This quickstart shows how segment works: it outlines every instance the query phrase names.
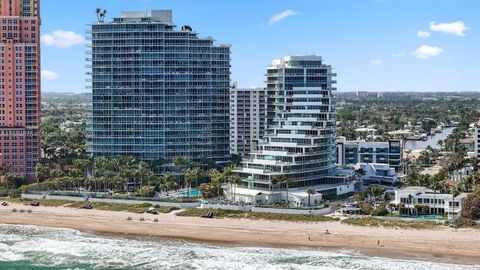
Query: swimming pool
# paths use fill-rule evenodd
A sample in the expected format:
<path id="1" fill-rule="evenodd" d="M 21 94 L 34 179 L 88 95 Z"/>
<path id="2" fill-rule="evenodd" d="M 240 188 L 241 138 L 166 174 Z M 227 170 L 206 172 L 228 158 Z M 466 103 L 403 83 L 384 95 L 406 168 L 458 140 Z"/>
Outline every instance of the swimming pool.
<path id="1" fill-rule="evenodd" d="M 201 190 L 197 189 L 191 189 L 190 192 L 184 192 L 180 193 L 180 196 L 185 197 L 200 197 L 202 193 Z"/>

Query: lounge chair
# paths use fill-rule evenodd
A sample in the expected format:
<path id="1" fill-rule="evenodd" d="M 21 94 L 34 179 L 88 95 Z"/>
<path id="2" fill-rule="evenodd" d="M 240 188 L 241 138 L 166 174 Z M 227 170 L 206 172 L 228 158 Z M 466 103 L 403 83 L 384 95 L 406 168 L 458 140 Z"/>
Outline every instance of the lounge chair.
<path id="1" fill-rule="evenodd" d="M 213 218 L 213 212 L 209 211 L 204 211 L 201 216 L 203 218 Z"/>
<path id="2" fill-rule="evenodd" d="M 159 220 L 160 219 L 156 218 L 155 217 L 154 222 L 159 222 Z"/>
<path id="3" fill-rule="evenodd" d="M 132 220 L 132 217 L 128 216 L 130 217 L 127 217 L 127 220 Z"/>
<path id="4" fill-rule="evenodd" d="M 151 214 L 156 215 L 158 214 L 158 212 L 155 208 L 152 207 L 148 209 L 144 212 Z"/>
<path id="5" fill-rule="evenodd" d="M 30 206 L 35 206 L 36 207 L 40 205 L 41 204 L 37 201 L 32 201 L 30 204 Z"/>
<path id="6" fill-rule="evenodd" d="M 85 209 L 89 209 L 89 210 L 93 209 L 93 206 L 90 204 L 86 204 L 81 208 Z"/>

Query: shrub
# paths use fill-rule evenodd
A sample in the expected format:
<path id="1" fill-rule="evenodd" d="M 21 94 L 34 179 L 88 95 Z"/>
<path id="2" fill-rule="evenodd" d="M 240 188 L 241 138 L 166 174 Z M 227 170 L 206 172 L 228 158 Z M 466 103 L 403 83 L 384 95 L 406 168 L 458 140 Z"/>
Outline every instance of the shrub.
<path id="1" fill-rule="evenodd" d="M 475 220 L 479 220 L 480 218 L 480 191 L 476 191 L 476 192 L 469 194 L 465 200 L 462 212 L 462 217 L 469 219 Z"/>
<path id="2" fill-rule="evenodd" d="M 342 223 L 350 225 L 361 226 L 370 226 L 377 227 L 381 226 L 386 227 L 396 227 L 406 229 L 433 229 L 439 226 L 437 223 L 428 221 L 422 222 L 424 221 L 411 221 L 393 220 L 389 220 L 381 219 L 373 217 L 366 217 L 364 218 L 349 218 L 342 221 Z"/>
<path id="3" fill-rule="evenodd" d="M 457 227 L 458 228 L 473 228 L 480 227 L 479 224 L 478 225 L 476 221 L 463 217 L 459 217 L 454 223 Z"/>
<path id="4" fill-rule="evenodd" d="M 152 204 L 150 203 L 144 202 L 146 203 L 139 204 L 139 207 L 152 207 Z"/>
<path id="5" fill-rule="evenodd" d="M 154 195 L 155 191 L 155 187 L 153 186 L 143 186 L 143 187 L 139 189 L 138 194 L 143 197 L 152 197 Z"/>
<path id="6" fill-rule="evenodd" d="M 214 218 L 240 218 L 253 219 L 274 220 L 294 222 L 314 222 L 333 221 L 339 219 L 336 219 L 324 216 L 314 215 L 289 214 L 273 213 L 247 212 L 230 210 L 218 209 L 207 209 L 193 208 L 189 208 L 175 214 L 178 216 L 191 216 L 198 217 L 202 215 L 205 211 L 209 211 L 213 213 Z"/>

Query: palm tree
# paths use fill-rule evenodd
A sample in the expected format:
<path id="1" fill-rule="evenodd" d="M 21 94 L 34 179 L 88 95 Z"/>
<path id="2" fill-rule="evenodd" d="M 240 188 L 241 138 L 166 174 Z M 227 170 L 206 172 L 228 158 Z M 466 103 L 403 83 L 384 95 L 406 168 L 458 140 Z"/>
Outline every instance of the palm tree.
<path id="1" fill-rule="evenodd" d="M 162 184 L 161 184 L 164 190 L 166 191 L 168 197 L 168 191 L 174 189 L 177 185 L 177 180 L 175 176 L 169 172 L 168 172 L 159 178 Z"/>
<path id="2" fill-rule="evenodd" d="M 311 195 L 317 194 L 316 193 L 316 191 L 312 188 L 308 188 L 306 191 L 308 195 L 308 206 L 310 206 L 310 199 Z"/>
<path id="3" fill-rule="evenodd" d="M 238 184 L 241 180 L 240 176 L 237 174 L 235 174 L 231 176 L 229 180 L 231 184 L 231 186 L 232 184 L 234 188 L 233 195 L 233 200 L 235 203 L 236 199 L 236 188 Z"/>
<path id="4" fill-rule="evenodd" d="M 433 213 L 435 216 L 438 212 L 436 206 L 436 195 L 437 191 L 441 188 L 440 186 L 440 182 L 436 181 L 435 177 L 433 178 L 434 180 L 432 184 L 431 185 L 432 190 L 433 188 L 434 194 L 434 198 L 433 209 Z"/>
<path id="5" fill-rule="evenodd" d="M 455 199 L 460 193 L 458 189 L 457 188 L 453 188 L 451 189 L 452 201 L 452 214 L 454 218 L 456 218 L 455 209 Z"/>
<path id="6" fill-rule="evenodd" d="M 408 196 L 409 212 L 410 217 L 412 214 L 412 208 L 411 206 L 413 205 L 413 201 L 414 199 L 413 195 L 409 194 Z"/>
<path id="7" fill-rule="evenodd" d="M 231 164 L 223 169 L 223 173 L 225 180 L 229 182 L 231 185 L 231 179 L 236 173 L 235 174 L 234 170 L 236 166 L 233 164 Z M 230 187 L 231 193 L 232 191 L 232 184 Z"/>
<path id="8" fill-rule="evenodd" d="M 98 21 L 99 22 L 104 22 L 104 19 L 107 13 L 107 10 L 102 9 L 100 8 L 96 8 L 96 13 Z"/>
<path id="9" fill-rule="evenodd" d="M 479 172 L 480 170 L 480 159 L 478 157 L 474 157 L 470 159 L 471 165 L 472 163 L 473 171 L 475 172 Z"/>
<path id="10" fill-rule="evenodd" d="M 272 178 L 270 182 L 271 191 L 272 191 L 274 190 L 276 186 L 279 182 L 277 177 L 273 178 Z"/>
<path id="11" fill-rule="evenodd" d="M 209 175 L 212 182 L 217 188 L 217 196 L 220 197 L 220 190 L 221 186 L 225 179 L 225 175 L 217 170 L 216 169 L 212 169 L 210 170 L 209 171 Z"/>
<path id="12" fill-rule="evenodd" d="M 180 175 L 181 175 L 180 167 L 189 165 L 191 161 L 190 160 L 190 159 L 186 157 L 182 157 L 180 156 L 178 157 L 174 157 L 173 161 L 175 165 L 176 169 L 176 173 Z M 178 181 L 181 181 L 179 176 Z M 178 186 L 180 186 L 180 182 L 178 184 Z"/>
<path id="13" fill-rule="evenodd" d="M 196 181 L 198 186 L 198 180 L 200 173 L 200 169 L 198 168 L 190 168 L 185 171 L 185 186 L 187 189 L 187 193 L 189 197 L 190 195 L 191 182 Z"/>
<path id="14" fill-rule="evenodd" d="M 140 178 L 140 187 L 141 189 L 143 185 L 143 181 L 144 177 L 148 177 L 153 174 L 148 164 L 143 161 L 141 161 L 138 165 L 138 167 L 137 172 Z"/>
<path id="15" fill-rule="evenodd" d="M 7 174 L 4 176 L 4 180 L 6 184 L 7 189 L 13 189 L 15 186 L 16 180 L 16 176 L 11 174 Z"/>
<path id="16" fill-rule="evenodd" d="M 375 200 L 385 192 L 386 190 L 385 188 L 377 187 L 372 187 L 370 190 L 370 192 L 374 198 Z"/>
<path id="17" fill-rule="evenodd" d="M 280 175 L 276 177 L 277 179 L 275 180 L 279 183 L 284 183 L 286 188 L 286 197 L 287 207 L 289 204 L 289 199 L 288 195 L 289 187 L 294 184 L 294 181 L 288 176 L 284 175 Z"/>

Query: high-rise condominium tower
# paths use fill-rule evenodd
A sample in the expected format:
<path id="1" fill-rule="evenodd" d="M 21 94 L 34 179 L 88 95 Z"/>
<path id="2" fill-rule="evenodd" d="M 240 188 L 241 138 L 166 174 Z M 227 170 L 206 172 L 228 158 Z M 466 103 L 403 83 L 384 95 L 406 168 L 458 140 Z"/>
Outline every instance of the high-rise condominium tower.
<path id="1" fill-rule="evenodd" d="M 144 12 L 127 12 L 107 23 L 100 22 L 93 25 L 91 30 L 93 109 L 91 150 L 94 156 L 114 157 L 120 155 L 133 156 L 142 160 L 164 159 L 171 162 L 174 157 L 188 157 L 193 162 L 201 162 L 204 157 L 219 162 L 227 161 L 229 157 L 229 94 L 230 72 L 230 45 L 215 45 L 213 38 L 202 38 L 189 26 L 184 26 L 178 31 L 173 23 L 171 10 L 155 10 L 150 13 Z"/>
<path id="2" fill-rule="evenodd" d="M 259 139 L 263 137 L 265 130 L 266 108 L 266 90 L 262 88 L 252 88 L 248 89 L 232 87 L 230 91 L 230 150 L 232 154 L 237 154 L 242 156 L 247 155 L 253 150 L 255 149 Z"/>
<path id="3" fill-rule="evenodd" d="M 258 194 L 269 198 L 262 198 L 256 195 L 258 200 L 266 200 L 270 202 L 280 201 L 280 197 L 268 196 L 269 191 L 285 189 L 285 183 L 271 184 L 280 176 L 286 176 L 294 182 L 288 188 L 304 189 L 310 187 L 325 195 L 341 193 L 353 187 L 347 183 L 351 180 L 351 175 L 345 175 L 336 170 L 336 137 L 335 100 L 333 94 L 335 81 L 331 66 L 325 64 L 320 56 L 289 56 L 275 60 L 267 70 L 267 130 L 263 141 L 259 142 L 258 146 L 243 163 L 243 167 L 237 171 L 242 177 L 242 188 L 264 191 Z M 254 194 L 245 190 L 237 189 L 244 194 Z M 340 192 L 337 188 L 345 184 L 345 189 L 340 188 Z"/>
<path id="4" fill-rule="evenodd" d="M 40 0 L 0 0 L 0 114 L 0 164 L 2 168 L 0 174 L 8 174 L 23 175 L 34 178 L 36 165 L 40 157 L 40 136 L 39 132 L 40 120 L 40 26 Z"/>

